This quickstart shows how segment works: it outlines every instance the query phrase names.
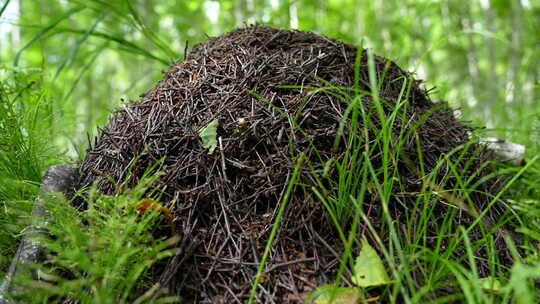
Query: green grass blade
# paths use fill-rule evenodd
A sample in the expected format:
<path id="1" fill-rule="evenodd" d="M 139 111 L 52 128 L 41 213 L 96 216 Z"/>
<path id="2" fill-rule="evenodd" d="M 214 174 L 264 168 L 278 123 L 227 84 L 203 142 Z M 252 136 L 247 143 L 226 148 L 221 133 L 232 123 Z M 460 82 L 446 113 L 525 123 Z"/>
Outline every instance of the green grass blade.
<path id="1" fill-rule="evenodd" d="M 75 62 L 76 57 L 81 47 L 84 43 L 91 35 L 100 22 L 105 18 L 105 14 L 103 14 L 98 18 L 97 18 L 93 25 L 89 28 L 77 42 L 75 46 L 71 51 L 69 56 L 68 56 L 61 62 L 59 67 L 57 69 L 53 78 L 53 82 L 57 78 L 68 63 L 72 63 Z"/>
<path id="2" fill-rule="evenodd" d="M 54 29 L 58 24 L 66 20 L 75 14 L 87 8 L 83 6 L 79 6 L 69 10 L 56 19 L 38 32 L 34 37 L 19 50 L 15 56 L 14 62 L 14 66 L 18 66 L 19 61 L 21 56 L 24 51 L 50 31 Z"/>
<path id="3" fill-rule="evenodd" d="M 10 0 L 6 0 L 4 4 L 0 9 L 0 18 L 2 15 L 5 11 L 10 2 Z"/>
<path id="4" fill-rule="evenodd" d="M 275 239 L 277 235 L 281 225 L 281 221 L 291 196 L 296 186 L 296 182 L 298 179 L 302 165 L 304 161 L 304 154 L 301 154 L 298 159 L 295 167 L 287 186 L 287 188 L 280 206 L 268 240 L 261 260 L 258 269 L 255 279 L 255 281 L 252 287 L 248 301 L 248 304 L 251 304 L 255 302 L 258 287 L 260 280 L 266 266 L 267 261 Z"/>

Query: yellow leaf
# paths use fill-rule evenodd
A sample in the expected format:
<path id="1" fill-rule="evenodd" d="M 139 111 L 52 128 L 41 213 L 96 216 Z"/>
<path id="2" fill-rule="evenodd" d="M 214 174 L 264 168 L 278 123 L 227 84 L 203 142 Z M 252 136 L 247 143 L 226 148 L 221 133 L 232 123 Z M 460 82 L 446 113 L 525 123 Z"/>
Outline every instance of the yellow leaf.
<path id="1" fill-rule="evenodd" d="M 382 261 L 373 248 L 369 244 L 367 241 L 363 240 L 361 251 L 354 264 L 353 275 L 351 279 L 353 283 L 360 287 L 365 287 L 385 285 L 394 283 L 394 281 L 390 280 Z"/>
<path id="2" fill-rule="evenodd" d="M 306 296 L 305 300 L 312 303 L 319 304 L 360 304 L 360 292 L 358 288 L 346 287 L 337 287 L 333 285 L 325 285 L 318 288 L 312 293 Z"/>

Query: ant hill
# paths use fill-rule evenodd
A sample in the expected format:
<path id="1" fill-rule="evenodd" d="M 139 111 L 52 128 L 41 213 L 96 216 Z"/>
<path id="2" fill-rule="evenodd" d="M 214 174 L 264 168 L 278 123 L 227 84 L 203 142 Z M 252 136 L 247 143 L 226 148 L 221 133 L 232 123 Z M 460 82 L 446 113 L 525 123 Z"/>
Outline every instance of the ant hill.
<path id="1" fill-rule="evenodd" d="M 258 292 L 257 303 L 300 303 L 304 295 L 317 287 L 335 280 L 344 250 L 343 230 L 346 238 L 355 214 L 359 208 L 385 243 L 390 237 L 384 216 L 391 216 L 400 236 L 411 235 L 417 227 L 401 225 L 429 207 L 434 219 L 421 229 L 437 231 L 437 217 L 455 211 L 455 226 L 472 224 L 505 182 L 499 178 L 484 178 L 493 172 L 487 162 L 491 154 L 481 146 L 470 142 L 471 127 L 457 120 L 445 102 L 433 102 L 421 83 L 391 61 L 344 43 L 313 33 L 255 25 L 233 31 L 195 46 L 182 62 L 175 63 L 158 84 L 138 100 L 127 103 L 115 112 L 94 141 L 80 167 L 79 189 L 95 184 L 102 193 L 109 194 L 136 185 L 147 170 L 161 174 L 153 186 L 161 205 L 168 207 L 181 240 L 182 252 L 152 270 L 151 279 L 168 287 L 169 291 L 195 303 L 245 303 L 280 207 L 286 204 Z M 477 227 L 492 228 L 490 223 L 503 212 L 502 204 L 494 203 Z M 358 238 L 374 239 L 363 219 L 357 230 Z M 469 232 L 472 241 L 482 235 L 476 227 Z M 437 238 L 424 240 L 424 246 L 436 246 Z M 454 189 L 473 186 L 473 191 L 461 193 Z M 487 272 L 486 266 L 479 260 L 478 271 Z M 425 273 L 413 278 L 421 282 Z M 478 248 L 479 255 L 485 255 L 485 249 Z M 168 234 L 168 229 L 155 233 Z"/>

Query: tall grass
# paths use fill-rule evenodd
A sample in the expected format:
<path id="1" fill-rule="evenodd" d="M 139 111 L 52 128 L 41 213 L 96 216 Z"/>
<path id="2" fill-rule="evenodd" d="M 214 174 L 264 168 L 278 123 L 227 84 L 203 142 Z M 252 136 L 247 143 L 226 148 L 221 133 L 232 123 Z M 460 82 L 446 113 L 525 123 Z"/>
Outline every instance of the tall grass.
<path id="1" fill-rule="evenodd" d="M 316 182 L 310 189 L 325 207 L 345 248 L 334 285 L 336 289 L 349 281 L 345 269 L 353 270 L 354 257 L 361 246 L 362 237 L 368 238 L 382 256 L 395 283 L 380 289 L 361 289 L 360 294 L 364 300 L 376 294 L 384 303 L 448 303 L 452 302 L 481 303 L 532 303 L 540 299 L 540 292 L 534 286 L 534 278 L 540 278 L 537 243 L 540 238 L 538 231 L 539 215 L 538 192 L 540 181 L 538 157 L 531 157 L 523 168 L 513 168 L 500 165 L 497 171 L 478 182 L 474 180 L 476 173 L 466 178 L 462 175 L 472 163 L 466 156 L 470 154 L 474 141 L 441 157 L 432 172 L 426 172 L 419 141 L 413 134 L 427 116 L 407 130 L 394 128 L 397 117 L 407 121 L 408 94 L 408 82 L 404 81 L 401 95 L 388 114 L 382 109 L 389 104 L 378 97 L 377 87 L 381 82 L 393 80 L 375 78 L 374 63 L 370 59 L 369 66 L 373 92 L 363 92 L 349 88 L 355 95 L 342 94 L 347 90 L 329 85 L 325 88 L 311 88 L 315 93 L 322 92 L 335 96 L 348 105 L 339 130 L 348 130 L 343 158 L 329 160 L 322 172 L 311 170 Z M 403 160 L 410 170 L 416 173 L 423 185 L 414 205 L 406 207 L 401 218 L 395 218 L 389 210 L 389 205 L 399 200 L 399 192 L 404 193 L 396 163 Z M 477 208 L 471 197 L 481 182 L 501 176 L 510 177 L 500 192 L 491 194 L 491 201 L 483 211 Z M 509 225 L 521 234 L 522 241 L 512 239 L 513 234 L 503 236 L 516 264 L 507 266 L 500 258 L 502 250 L 495 239 L 502 236 L 496 232 Z M 493 225 L 483 226 L 490 207 L 510 195 L 516 195 L 522 202 L 505 199 L 507 210 Z M 404 143 L 412 140 L 418 144 L 419 163 L 411 164 L 402 150 Z M 383 210 L 378 219 L 374 218 L 365 202 L 368 195 L 379 200 Z M 462 212 L 476 219 L 470 226 L 457 226 Z M 481 274 L 476 265 L 477 259 L 489 263 L 489 274 Z M 368 96 L 374 101 L 375 113 L 367 110 L 361 99 Z M 482 236 L 474 241 L 469 238 L 469 232 L 478 225 Z M 439 205 L 444 202 L 450 207 L 442 216 Z M 337 178 L 330 179 L 326 172 L 337 170 Z M 486 248 L 483 256 L 477 256 L 478 248 Z M 456 179 L 452 187 L 444 186 L 453 184 L 446 182 L 451 178 Z M 369 139 L 368 131 L 378 136 Z M 336 138 L 336 146 L 342 137 L 340 133 Z M 379 158 L 381 163 L 374 164 L 374 158 Z M 258 270 L 264 269 L 264 258 Z M 298 118 L 288 117 L 294 123 Z M 271 239 L 266 247 L 271 249 Z M 332 303 L 327 299 L 320 303 Z"/>

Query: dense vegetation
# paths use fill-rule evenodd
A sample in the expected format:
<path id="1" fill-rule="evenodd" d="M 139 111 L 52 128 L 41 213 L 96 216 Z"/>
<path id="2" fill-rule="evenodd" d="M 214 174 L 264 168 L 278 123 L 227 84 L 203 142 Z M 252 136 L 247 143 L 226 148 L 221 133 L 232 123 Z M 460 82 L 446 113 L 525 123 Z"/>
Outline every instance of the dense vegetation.
<path id="1" fill-rule="evenodd" d="M 479 136 L 494 136 L 527 145 L 527 165 L 520 168 L 500 166 L 498 173 L 507 176 L 510 182 L 494 200 L 505 197 L 509 209 L 501 221 L 510 223 L 523 239 L 519 244 L 506 239 L 516 263 L 508 267 L 501 266 L 495 257 L 489 262 L 493 270 L 487 280 L 473 266 L 469 269 L 442 249 L 423 246 L 421 233 L 413 240 L 393 238 L 390 244 L 376 244 L 389 273 L 397 283 L 375 292 L 387 301 L 424 302 L 435 297 L 442 303 L 453 300 L 473 303 L 506 302 L 533 303 L 540 295 L 532 279 L 540 278 L 538 243 L 540 239 L 540 166 L 535 158 L 540 149 L 540 70 L 536 64 L 540 58 L 540 4 L 533 0 L 426 1 L 422 0 L 388 1 L 331 0 L 270 1 L 260 0 L 223 1 L 103 1 L 53 0 L 41 1 L 3 0 L 0 7 L 0 274 L 6 271 L 24 227 L 45 168 L 53 164 L 72 162 L 82 159 L 88 146 L 87 134 L 96 135 L 96 127 L 104 125 L 111 111 L 123 101 L 135 99 L 158 81 L 171 62 L 183 60 L 185 51 L 195 44 L 248 23 L 256 22 L 279 27 L 314 31 L 353 44 L 371 48 L 374 53 L 391 59 L 426 82 L 434 100 L 445 100 L 460 109 L 464 118 L 487 128 L 479 131 Z M 137 215 L 123 213 L 126 208 L 141 199 L 141 189 L 136 189 L 116 198 L 97 196 L 89 212 L 80 212 L 52 204 L 59 220 L 51 231 L 59 238 L 49 246 L 57 255 L 55 261 L 60 267 L 70 267 L 84 255 L 90 261 L 77 267 L 69 281 L 56 277 L 34 288 L 43 292 L 34 299 L 40 301 L 65 296 L 89 302 L 96 296 L 104 303 L 119 301 L 153 301 L 165 295 L 158 287 L 144 285 L 145 270 L 157 259 L 174 254 L 166 247 L 178 240 L 154 240 L 146 229 L 155 219 L 134 223 Z M 465 248 L 474 266 L 474 247 L 486 245 L 495 250 L 493 237 L 486 232 L 485 239 L 473 244 L 463 235 L 466 228 L 450 227 L 454 214 L 441 219 L 439 235 L 455 234 L 455 241 L 448 247 Z M 133 240 L 116 239 L 115 228 L 129 223 L 134 229 L 126 232 Z M 384 197 L 389 195 L 385 177 L 371 185 Z M 429 278 L 419 286 L 408 274 L 419 269 Z M 356 220 L 368 226 L 373 235 L 379 234 L 365 220 L 362 214 L 356 213 Z M 437 298 L 433 290 L 449 287 L 451 293 Z M 111 256 L 102 248 L 117 248 L 119 253 Z M 387 218 L 387 230 L 392 234 L 392 218 Z M 105 220 L 102 212 L 119 215 Z M 344 254 L 344 267 L 353 262 Z M 432 214 L 427 213 L 421 217 L 427 222 Z M 120 252 L 129 242 L 131 250 Z M 346 246 L 359 246 L 350 239 Z M 87 240 L 100 238 L 96 245 Z M 468 192 L 466 188 L 448 190 Z"/>

